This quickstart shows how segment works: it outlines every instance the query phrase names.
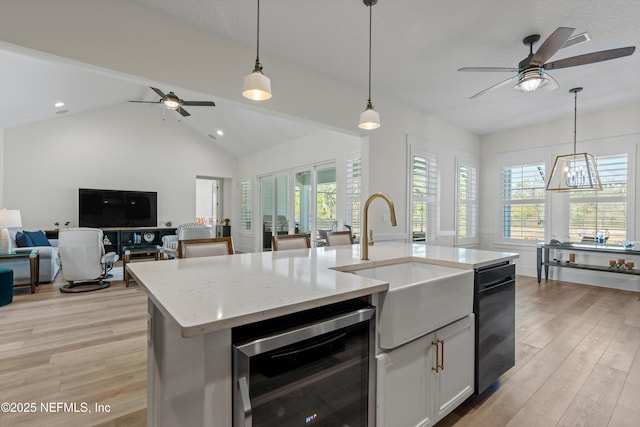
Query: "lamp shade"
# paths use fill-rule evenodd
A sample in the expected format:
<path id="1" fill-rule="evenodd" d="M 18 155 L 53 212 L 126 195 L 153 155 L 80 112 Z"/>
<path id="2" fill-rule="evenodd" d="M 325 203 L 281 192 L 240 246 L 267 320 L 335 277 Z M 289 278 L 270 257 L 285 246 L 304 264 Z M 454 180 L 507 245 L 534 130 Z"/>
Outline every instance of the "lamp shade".
<path id="1" fill-rule="evenodd" d="M 270 79 L 260 71 L 254 71 L 246 75 L 244 79 L 244 85 L 242 95 L 246 98 L 256 101 L 261 101 L 270 99 L 272 96 Z"/>
<path id="2" fill-rule="evenodd" d="M 562 192 L 575 191 L 602 190 L 602 186 L 594 158 L 591 154 L 585 153 L 577 153 L 557 156 L 546 186 L 546 190 Z"/>
<path id="3" fill-rule="evenodd" d="M 379 113 L 372 108 L 368 108 L 360 114 L 359 128 L 364 129 L 371 130 L 379 128 L 381 126 Z"/>
<path id="4" fill-rule="evenodd" d="M 0 227 L 4 228 L 15 227 L 22 227 L 21 217 L 20 210 L 12 210 L 2 209 L 0 212 Z"/>
<path id="5" fill-rule="evenodd" d="M 11 253 L 13 249 L 13 245 L 9 234 L 8 227 L 22 227 L 21 216 L 19 210 L 12 210 L 2 209 L 0 212 L 0 253 Z"/>

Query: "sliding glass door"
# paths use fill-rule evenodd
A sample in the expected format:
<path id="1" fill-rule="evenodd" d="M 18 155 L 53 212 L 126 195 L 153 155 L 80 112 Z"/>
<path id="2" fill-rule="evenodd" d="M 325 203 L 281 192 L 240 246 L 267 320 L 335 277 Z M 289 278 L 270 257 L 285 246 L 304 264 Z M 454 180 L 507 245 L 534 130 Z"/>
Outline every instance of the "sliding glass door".
<path id="1" fill-rule="evenodd" d="M 271 247 L 271 236 L 286 234 L 290 234 L 290 223 L 289 202 L 290 198 L 289 191 L 289 178 L 288 174 L 263 176 L 261 179 L 261 202 L 262 224 L 262 248 L 268 251 Z"/>
<path id="2" fill-rule="evenodd" d="M 336 165 L 332 164 L 304 167 L 291 170 L 285 173 L 264 176 L 260 178 L 261 184 L 261 204 L 262 226 L 261 238 L 263 250 L 271 250 L 271 239 L 272 235 L 308 233 L 315 245 L 324 245 L 327 231 L 338 230 L 337 210 L 336 177 Z"/>

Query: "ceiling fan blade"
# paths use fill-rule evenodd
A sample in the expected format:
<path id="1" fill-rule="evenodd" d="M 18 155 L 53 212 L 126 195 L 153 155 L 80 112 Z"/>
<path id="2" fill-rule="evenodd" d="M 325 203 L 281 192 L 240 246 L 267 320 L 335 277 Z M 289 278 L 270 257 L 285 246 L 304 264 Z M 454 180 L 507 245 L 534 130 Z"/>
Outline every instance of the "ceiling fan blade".
<path id="1" fill-rule="evenodd" d="M 156 104 L 162 102 L 160 101 L 144 101 L 132 100 L 128 100 L 128 102 L 139 103 L 143 103 Z"/>
<path id="2" fill-rule="evenodd" d="M 181 107 L 180 107 L 176 110 L 184 117 L 190 116 L 190 113 L 189 113 L 184 109 Z"/>
<path id="3" fill-rule="evenodd" d="M 505 85 L 514 80 L 518 77 L 515 75 L 488 88 L 470 97 L 469 99 L 474 99 L 482 95 L 487 92 L 498 88 Z"/>
<path id="4" fill-rule="evenodd" d="M 153 91 L 157 93 L 163 100 L 166 96 L 162 91 L 156 88 L 152 87 L 150 87 Z"/>
<path id="5" fill-rule="evenodd" d="M 529 65 L 540 66 L 553 56 L 559 50 L 560 50 L 569 38 L 575 29 L 568 27 L 558 27 L 543 43 L 533 56 Z"/>
<path id="6" fill-rule="evenodd" d="M 191 106 L 215 106 L 215 103 L 212 101 L 182 101 L 182 105 Z"/>
<path id="7" fill-rule="evenodd" d="M 614 59 L 631 55 L 635 50 L 635 46 L 625 47 L 589 53 L 559 60 L 545 64 L 542 66 L 545 70 L 549 70 L 577 66 Z"/>
<path id="8" fill-rule="evenodd" d="M 515 72 L 515 73 L 519 72 L 519 68 L 499 67 L 462 67 L 464 68 L 459 68 L 458 71 L 463 71 L 484 72 Z"/>

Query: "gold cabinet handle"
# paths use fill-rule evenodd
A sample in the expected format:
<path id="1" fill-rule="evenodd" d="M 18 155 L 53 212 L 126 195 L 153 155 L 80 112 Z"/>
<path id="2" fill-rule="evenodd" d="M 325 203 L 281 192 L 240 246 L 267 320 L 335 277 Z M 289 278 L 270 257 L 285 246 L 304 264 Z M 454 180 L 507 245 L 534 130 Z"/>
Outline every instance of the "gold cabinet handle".
<path id="1" fill-rule="evenodd" d="M 444 370 L 444 341 L 442 340 L 435 340 L 437 341 L 432 341 L 432 345 L 435 346 L 436 350 L 436 366 L 432 367 L 432 371 L 439 372 L 440 370 Z M 441 351 L 440 349 L 441 346 Z"/>

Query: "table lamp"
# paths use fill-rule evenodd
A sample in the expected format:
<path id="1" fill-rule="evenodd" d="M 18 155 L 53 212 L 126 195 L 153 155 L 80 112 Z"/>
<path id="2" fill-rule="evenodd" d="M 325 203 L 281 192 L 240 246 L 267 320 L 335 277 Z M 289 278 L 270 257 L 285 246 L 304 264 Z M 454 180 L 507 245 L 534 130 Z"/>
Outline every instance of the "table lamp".
<path id="1" fill-rule="evenodd" d="M 22 227 L 21 216 L 19 210 L 12 210 L 2 209 L 0 212 L 0 225 L 1 229 L 0 234 L 0 253 L 8 253 L 12 252 L 13 248 L 11 239 L 9 234 L 8 227 Z"/>

